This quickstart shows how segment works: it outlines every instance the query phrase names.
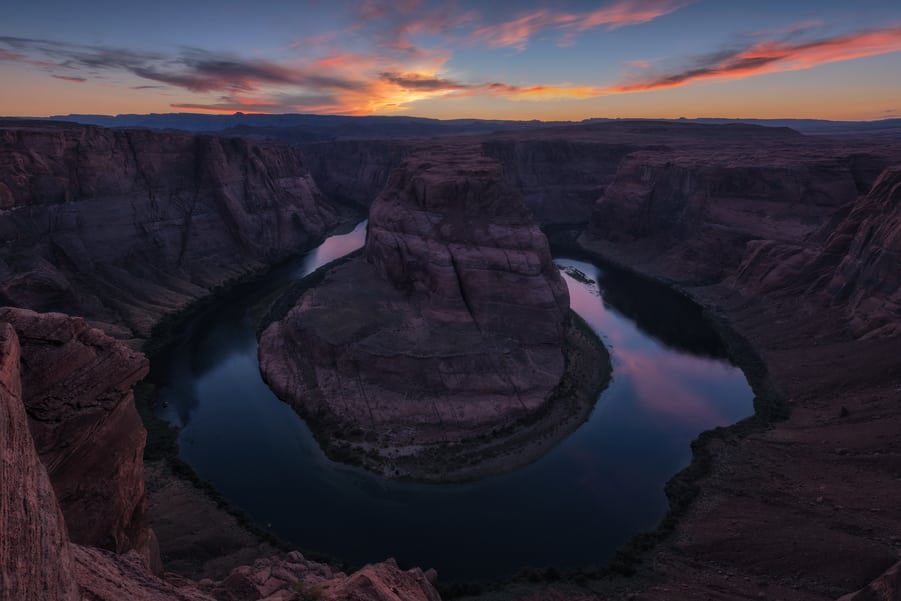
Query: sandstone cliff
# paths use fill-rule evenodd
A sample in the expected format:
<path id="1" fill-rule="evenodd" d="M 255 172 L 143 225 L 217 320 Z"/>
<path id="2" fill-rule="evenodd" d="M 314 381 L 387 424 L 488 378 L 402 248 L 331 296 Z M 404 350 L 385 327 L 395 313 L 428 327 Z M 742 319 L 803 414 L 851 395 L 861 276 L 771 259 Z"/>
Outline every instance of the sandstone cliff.
<path id="1" fill-rule="evenodd" d="M 305 163 L 320 190 L 334 201 L 367 209 L 372 203 L 384 187 L 390 174 L 410 151 L 414 141 L 378 140 L 345 140 L 339 141 L 314 143 L 301 145 Z"/>
<path id="2" fill-rule="evenodd" d="M 885 170 L 868 195 L 856 203 L 848 216 L 828 238 L 819 263 L 828 265 L 833 257 L 840 260 L 826 284 L 826 291 L 832 303 L 845 305 L 850 314 L 854 332 L 860 335 L 878 336 L 901 335 L 901 164 Z"/>
<path id="3" fill-rule="evenodd" d="M 431 478 L 443 478 L 448 470 L 461 469 L 446 446 L 481 437 L 489 439 L 546 407 L 564 372 L 568 306 L 568 291 L 551 259 L 548 244 L 514 190 L 502 179 L 500 166 L 468 144 L 434 144 L 417 150 L 392 176 L 371 210 L 364 256 L 334 268 L 317 287 L 303 294 L 287 315 L 264 331 L 260 343 L 261 369 L 275 391 L 316 424 L 322 442 L 335 458 L 356 454 L 356 459 L 389 475 Z"/>
<path id="4" fill-rule="evenodd" d="M 663 271 L 678 271 L 681 281 L 717 282 L 733 274 L 757 241 L 803 243 L 832 221 L 834 215 L 867 191 L 889 159 L 871 148 L 869 153 L 852 148 L 842 150 L 830 145 L 779 132 L 758 133 L 751 131 L 709 146 L 706 139 L 676 141 L 671 146 L 632 153 L 620 163 L 614 180 L 597 200 L 585 241 L 606 246 L 610 254 L 653 263 Z"/>
<path id="5" fill-rule="evenodd" d="M 668 520 L 674 531 L 653 553 L 653 571 L 660 582 L 626 593 L 639 600 L 692 599 L 759 597 L 806 600 L 834 599 L 865 586 L 854 598 L 890 598 L 897 593 L 897 561 L 901 514 L 893 498 L 901 493 L 896 450 L 901 442 L 901 416 L 897 401 L 901 385 L 898 294 L 899 169 L 889 166 L 901 156 L 898 148 L 802 140 L 758 140 L 752 144 L 724 137 L 715 149 L 694 145 L 633 153 L 622 162 L 615 181 L 598 201 L 590 230 L 580 238 L 583 249 L 648 276 L 671 283 L 717 318 L 755 387 L 757 418 L 730 428 L 705 433 L 692 447 L 697 458 L 688 478 L 669 487 L 675 495 L 698 495 L 679 518 Z"/>
<path id="6" fill-rule="evenodd" d="M 301 161 L 299 152 L 282 146 L 252 144 L 241 139 L 136 130 L 109 130 L 95 127 L 46 123 L 6 122 L 0 133 L 0 302 L 42 311 L 59 310 L 127 328 L 105 327 L 119 337 L 146 337 L 160 317 L 208 294 L 213 288 L 310 246 L 338 221 L 333 210 L 324 200 Z"/>
<path id="7" fill-rule="evenodd" d="M 101 547 L 119 553 L 138 549 L 148 566 L 160 570 L 155 538 L 147 526 L 144 490 L 143 453 L 146 434 L 134 404 L 132 385 L 147 374 L 149 364 L 144 356 L 128 349 L 100 331 L 87 326 L 83 319 L 57 314 L 38 314 L 28 310 L 0 308 L 0 322 L 10 323 L 16 330 L 25 358 L 21 372 L 25 402 L 37 451 L 46 466 L 68 525 L 69 535 L 74 543 Z"/>
<path id="8" fill-rule="evenodd" d="M 39 459 L 33 443 L 22 399 L 19 340 L 12 326 L 0 322 L 0 598 L 4 601 L 75 601 L 80 598 L 75 579 L 75 562 L 69 549 L 65 523 L 45 468 Z"/>
<path id="9" fill-rule="evenodd" d="M 637 149 L 637 145 L 615 141 L 578 139 L 561 133 L 544 135 L 531 133 L 526 134 L 498 136 L 482 143 L 484 153 L 502 163 L 505 177 L 521 193 L 524 204 L 532 211 L 537 221 L 543 225 L 562 223 L 583 223 L 589 220 L 595 200 L 603 194 L 605 188 L 613 179 L 618 165 L 624 156 Z"/>

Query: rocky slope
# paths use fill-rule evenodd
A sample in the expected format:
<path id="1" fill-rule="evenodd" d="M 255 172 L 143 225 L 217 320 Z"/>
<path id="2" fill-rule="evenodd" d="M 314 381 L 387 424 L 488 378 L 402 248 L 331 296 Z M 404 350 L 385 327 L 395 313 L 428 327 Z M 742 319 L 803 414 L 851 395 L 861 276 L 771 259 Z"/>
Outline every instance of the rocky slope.
<path id="1" fill-rule="evenodd" d="M 498 432 L 546 407 L 566 368 L 568 292 L 552 261 L 547 243 L 513 189 L 504 182 L 499 165 L 468 144 L 433 144 L 416 151 L 393 176 L 372 207 L 364 256 L 334 268 L 317 287 L 303 294 L 293 309 L 263 332 L 260 342 L 261 369 L 275 391 L 318 425 L 323 442 L 335 456 L 357 452 L 365 465 L 391 475 L 442 478 L 464 468 L 447 448 L 467 439 L 500 436 Z M 485 458 L 472 457 L 473 465 Z"/>
<path id="2" fill-rule="evenodd" d="M 221 284 L 261 269 L 280 258 L 307 248 L 338 221 L 334 211 L 324 200 L 304 166 L 298 151 L 282 146 L 253 144 L 240 139 L 138 130 L 109 130 L 95 127 L 35 122 L 4 122 L 0 128 L 0 238 L 5 242 L 0 250 L 0 303 L 43 311 L 59 310 L 88 317 L 119 337 L 146 337 L 160 317 L 204 296 Z"/>
<path id="3" fill-rule="evenodd" d="M 48 472 L 67 523 L 72 542 L 104 548 L 117 553 L 137 550 L 148 566 L 160 571 L 156 540 L 147 525 L 143 464 L 143 453 L 146 435 L 135 408 L 132 385 L 147 374 L 148 363 L 145 357 L 126 348 L 98 330 L 89 328 L 83 319 L 57 314 L 38 314 L 28 310 L 5 308 L 0 310 L 0 321 L 10 324 L 16 329 L 24 360 L 20 371 L 25 402 L 35 446 Z"/>
<path id="4" fill-rule="evenodd" d="M 69 549 L 65 523 L 45 468 L 34 447 L 22 398 L 21 376 L 19 372 L 21 351 L 15 330 L 7 323 L 0 323 L 0 599 L 23 601 L 77 601 L 79 594 L 75 579 L 75 562 Z"/>
<path id="5" fill-rule="evenodd" d="M 131 384 L 146 371 L 146 360 L 97 330 L 88 328 L 82 319 L 9 308 L 0 311 L 0 451 L 0 600 L 177 601 L 250 601 L 264 598 L 273 601 L 310 598 L 339 601 L 437 601 L 434 572 L 427 574 L 417 569 L 403 571 L 391 560 L 346 575 L 323 564 L 307 561 L 298 553 L 275 556 L 236 569 L 223 580 L 195 582 L 172 574 L 154 574 L 148 564 L 147 549 L 140 546 L 151 535 L 144 522 L 143 473 L 142 452 L 145 433 L 134 412 Z"/>

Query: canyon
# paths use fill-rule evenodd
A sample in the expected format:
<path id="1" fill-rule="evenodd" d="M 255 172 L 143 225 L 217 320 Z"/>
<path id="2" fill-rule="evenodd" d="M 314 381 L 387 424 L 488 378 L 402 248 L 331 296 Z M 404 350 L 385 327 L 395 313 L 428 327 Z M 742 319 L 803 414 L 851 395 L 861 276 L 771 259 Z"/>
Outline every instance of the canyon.
<path id="1" fill-rule="evenodd" d="M 850 599 L 887 599 L 897 592 L 901 515 L 894 500 L 901 492 L 899 390 L 901 226 L 901 147 L 850 136 L 837 139 L 801 135 L 786 128 L 663 122 L 595 123 L 441 139 L 318 142 L 290 147 L 261 140 L 15 121 L 0 128 L 0 300 L 11 307 L 0 313 L 2 420 L 0 595 L 5 599 L 208 599 L 301 598 L 308 585 L 327 599 L 437 599 L 434 573 L 401 569 L 389 561 L 349 575 L 293 552 L 231 566 L 220 577 L 193 580 L 164 571 L 148 514 L 142 453 L 145 437 L 130 388 L 147 370 L 146 358 L 132 350 L 168 316 L 311 245 L 370 202 L 370 239 L 362 256 L 345 263 L 300 298 L 299 312 L 320 310 L 346 297 L 348 280 L 395 303 L 395 297 L 427 298 L 448 321 L 482 324 L 480 298 L 466 311 L 467 269 L 453 276 L 456 253 L 432 251 L 452 244 L 429 218 L 434 200 L 495 186 L 506 190 L 476 208 L 510 219 L 523 212 L 518 197 L 550 235 L 551 243 L 671 285 L 706 309 L 755 386 L 757 415 L 734 426 L 706 432 L 693 445 L 695 463 L 668 485 L 672 511 L 651 545 L 639 539 L 612 562 L 613 570 L 541 583 L 518 581 L 491 593 L 493 599 L 649 599 L 772 598 L 795 600 Z M 486 246 L 492 240 L 529 241 L 528 275 L 515 278 L 523 290 L 544 290 L 535 306 L 558 317 L 533 333 L 537 345 L 553 337 L 558 354 L 544 362 L 561 374 L 562 294 L 545 271 L 550 260 L 534 225 L 519 224 L 515 232 L 484 233 L 452 217 L 447 227 L 468 244 Z M 441 169 L 467 156 L 461 184 Z M 462 255 L 463 267 L 493 260 L 494 253 Z M 334 353 L 320 330 L 314 352 Z M 535 372 L 543 397 L 554 380 Z M 348 335 L 368 321 L 346 318 Z M 506 327 L 489 311 L 484 323 Z M 442 177 L 428 182 L 430 167 Z"/>

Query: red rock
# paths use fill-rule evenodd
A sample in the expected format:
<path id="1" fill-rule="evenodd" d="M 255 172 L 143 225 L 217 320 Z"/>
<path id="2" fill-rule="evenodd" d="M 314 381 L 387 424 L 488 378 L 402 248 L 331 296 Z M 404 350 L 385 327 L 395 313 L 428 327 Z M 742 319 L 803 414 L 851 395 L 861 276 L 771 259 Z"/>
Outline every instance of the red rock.
<path id="1" fill-rule="evenodd" d="M 330 424 L 330 444 L 353 437 L 356 430 L 380 439 L 379 449 L 387 449 L 378 467 L 393 475 L 391 453 L 422 455 L 421 445 L 434 445 L 480 435 L 543 408 L 565 369 L 562 348 L 568 313 L 568 292 L 552 261 L 547 242 L 513 189 L 503 181 L 499 164 L 479 155 L 477 147 L 462 146 L 426 148 L 406 161 L 372 207 L 364 256 L 332 270 L 321 285 L 305 294 L 284 319 L 269 326 L 260 340 L 261 369 L 275 391 L 317 422 Z"/>
<path id="2" fill-rule="evenodd" d="M 299 152 L 285 146 L 252 144 L 241 139 L 139 130 L 112 130 L 95 127 L 46 123 L 0 127 L 0 212 L 0 239 L 8 242 L 0 250 L 0 303 L 82 315 L 95 321 L 127 326 L 137 336 L 146 337 L 160 317 L 204 296 L 221 284 L 261 269 L 282 258 L 307 248 L 337 222 L 334 210 L 326 203 L 303 165 Z"/>
<path id="3" fill-rule="evenodd" d="M 45 468 L 40 461 L 31 436 L 23 402 L 20 375 L 20 346 L 15 332 L 10 324 L 0 323 L 0 598 L 4 601 L 75 601 L 80 598 L 76 580 L 75 562 L 69 549 L 65 523 Z"/>
<path id="4" fill-rule="evenodd" d="M 120 553 L 135 549 L 140 551 L 147 564 L 159 568 L 158 553 L 152 531 L 147 526 L 145 512 L 143 453 L 146 434 L 135 408 L 131 387 L 148 373 L 147 359 L 97 330 L 87 326 L 83 319 L 57 314 L 40 314 L 22 309 L 0 308 L 0 322 L 10 323 L 18 333 L 24 358 L 22 376 L 25 403 L 37 451 L 46 466 L 67 522 L 70 538 L 76 543 L 101 547 Z"/>

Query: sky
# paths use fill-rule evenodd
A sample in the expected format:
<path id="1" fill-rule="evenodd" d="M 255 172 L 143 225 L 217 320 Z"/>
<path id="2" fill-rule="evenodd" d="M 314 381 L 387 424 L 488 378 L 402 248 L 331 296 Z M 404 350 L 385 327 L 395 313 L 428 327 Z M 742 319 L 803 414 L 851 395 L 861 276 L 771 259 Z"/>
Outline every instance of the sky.
<path id="1" fill-rule="evenodd" d="M 676 118 L 680 117 L 874 119 L 901 117 L 901 0 L 561 0 L 557 2 L 484 0 L 253 0 L 139 0 L 34 0 L 9 3 L 0 20 L 0 116 L 37 116 L 77 113 L 107 114 L 164 112 L 245 113 L 309 113 L 359 115 L 407 115 L 440 118 L 575 120 L 596 117 Z"/>

